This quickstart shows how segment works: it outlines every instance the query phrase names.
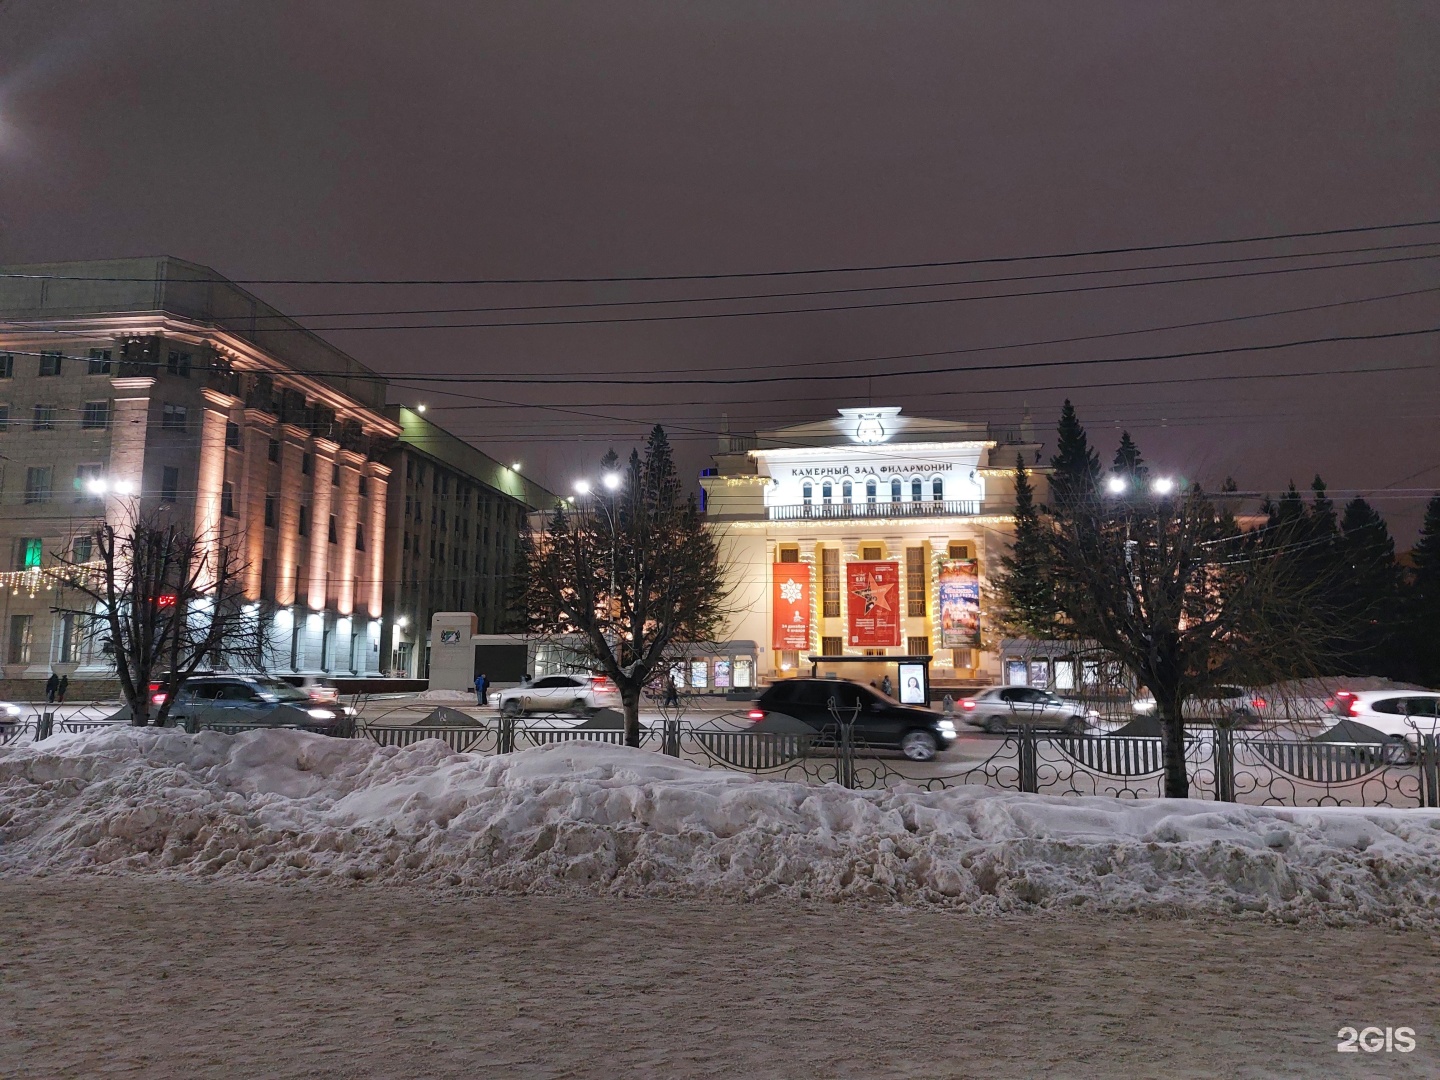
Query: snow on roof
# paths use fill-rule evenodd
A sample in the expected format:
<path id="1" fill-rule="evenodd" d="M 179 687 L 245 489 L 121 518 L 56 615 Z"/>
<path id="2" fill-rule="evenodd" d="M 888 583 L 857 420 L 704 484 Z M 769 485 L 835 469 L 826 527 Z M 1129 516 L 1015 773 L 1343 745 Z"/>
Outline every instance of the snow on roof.
<path id="1" fill-rule="evenodd" d="M 400 749 L 279 729 L 232 736 L 123 728 L 0 748 L 0 799 L 11 813 L 0 827 L 0 873 L 113 870 L 285 881 L 331 879 L 471 887 L 487 891 L 593 892 L 742 899 L 771 895 L 820 899 L 875 899 L 994 912 L 1050 908 L 1187 915 L 1261 912 L 1277 918 L 1435 925 L 1440 908 L 1440 813 L 1432 811 L 1261 808 L 1206 802 L 1041 796 L 964 787 L 935 792 L 899 789 L 864 791 L 760 779 L 637 750 L 576 742 L 503 756 L 464 756 L 433 740 Z"/>

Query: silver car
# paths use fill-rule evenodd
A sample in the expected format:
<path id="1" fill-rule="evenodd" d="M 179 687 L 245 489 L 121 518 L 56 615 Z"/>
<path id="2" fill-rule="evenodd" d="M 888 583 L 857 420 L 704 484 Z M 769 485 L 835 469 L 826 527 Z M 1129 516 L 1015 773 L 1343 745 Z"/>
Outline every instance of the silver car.
<path id="1" fill-rule="evenodd" d="M 957 703 L 958 714 L 969 724 L 991 733 L 1002 733 L 1011 728 L 1025 726 L 1055 728 L 1073 734 L 1083 734 L 1096 714 L 1076 702 L 1064 699 L 1052 693 L 1029 687 L 1009 686 L 986 689 Z"/>

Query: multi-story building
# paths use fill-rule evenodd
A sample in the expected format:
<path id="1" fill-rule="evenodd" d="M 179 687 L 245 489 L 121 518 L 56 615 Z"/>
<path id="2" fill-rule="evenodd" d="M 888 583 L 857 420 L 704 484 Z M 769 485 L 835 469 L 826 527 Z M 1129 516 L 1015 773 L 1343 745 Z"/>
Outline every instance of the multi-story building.
<path id="1" fill-rule="evenodd" d="M 731 690 L 812 671 L 868 680 L 895 675 L 899 657 L 929 657 L 934 686 L 1000 681 L 1004 673 L 1001 644 L 983 620 L 987 578 L 1010 541 L 1017 457 L 1034 466 L 1040 449 L 1028 430 L 997 437 L 986 425 L 901 416 L 899 407 L 842 410 L 831 420 L 758 433 L 750 438 L 724 436 L 715 467 L 702 477 L 707 521 L 719 537 L 734 614 L 723 643 L 709 656 L 692 658 L 688 675 L 692 689 Z M 1040 499 L 1046 494 L 1045 468 L 1034 477 Z"/>
<path id="2" fill-rule="evenodd" d="M 558 498 L 511 466 L 496 461 L 410 408 L 392 405 L 386 413 L 399 429 L 399 438 L 383 458 L 391 470 L 386 556 L 382 650 L 391 674 L 424 678 L 428 672 L 430 617 L 436 611 L 475 613 L 479 633 L 492 634 L 504 629 L 519 557 L 518 540 L 528 512 L 553 508 Z"/>
<path id="3" fill-rule="evenodd" d="M 390 466 L 382 459 L 402 429 L 385 410 L 385 382 L 361 364 L 207 268 L 167 257 L 0 267 L 0 557 L 11 560 L 0 599 L 0 654 L 7 679 L 45 678 L 51 670 L 104 677 L 110 665 L 83 642 L 70 621 L 53 617 L 42 568 L 79 543 L 94 522 L 163 513 L 206 537 L 229 536 L 243 552 L 245 590 L 270 619 L 271 669 L 286 672 L 378 673 L 382 669 L 381 628 Z"/>

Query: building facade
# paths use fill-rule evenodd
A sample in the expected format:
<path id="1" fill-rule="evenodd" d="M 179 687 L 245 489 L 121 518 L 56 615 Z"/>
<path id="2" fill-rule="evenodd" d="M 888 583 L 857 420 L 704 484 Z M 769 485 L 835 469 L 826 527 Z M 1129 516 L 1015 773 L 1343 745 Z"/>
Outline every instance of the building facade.
<path id="1" fill-rule="evenodd" d="M 408 407 L 392 406 L 386 412 L 399 428 L 398 439 L 383 458 L 391 470 L 385 574 L 383 651 L 391 675 L 420 679 L 428 675 L 430 619 L 435 612 L 474 612 L 479 633 L 492 635 L 504 631 L 520 556 L 519 539 L 528 512 L 554 508 L 557 498 L 516 469 L 496 461 Z"/>
<path id="2" fill-rule="evenodd" d="M 1017 458 L 1033 469 L 1041 449 L 1027 430 L 999 435 L 985 425 L 902 416 L 899 407 L 842 409 L 835 419 L 741 437 L 723 436 L 715 467 L 702 477 L 707 521 L 718 537 L 729 578 L 731 618 L 726 640 L 711 656 L 692 659 L 689 681 L 693 689 L 741 689 L 812 671 L 868 680 L 894 675 L 900 656 L 931 656 L 930 679 L 936 689 L 1002 681 L 1002 652 L 984 620 L 989 574 L 1010 543 Z M 1034 476 L 1038 498 L 1046 495 L 1044 468 Z"/>
<path id="3" fill-rule="evenodd" d="M 0 556 L 9 558 L 0 616 L 6 679 L 43 679 L 52 671 L 104 678 L 111 665 L 64 620 L 53 617 L 44 569 L 62 552 L 84 557 L 85 533 L 102 519 L 119 524 L 132 514 L 168 514 L 203 537 L 225 538 L 243 552 L 245 593 L 267 613 L 272 671 L 298 673 L 379 674 L 391 466 L 384 460 L 401 427 L 384 409 L 386 386 L 372 371 L 204 266 L 162 258 L 2 267 L 0 273 Z"/>

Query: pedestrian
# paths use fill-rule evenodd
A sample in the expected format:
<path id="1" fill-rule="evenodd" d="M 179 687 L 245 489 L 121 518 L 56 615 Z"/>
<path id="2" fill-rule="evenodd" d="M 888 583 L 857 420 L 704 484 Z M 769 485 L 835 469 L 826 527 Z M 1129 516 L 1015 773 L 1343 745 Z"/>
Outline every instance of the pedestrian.
<path id="1" fill-rule="evenodd" d="M 58 691 L 60 679 L 58 675 L 53 670 L 45 684 L 46 699 L 47 703 L 54 703 L 56 695 Z"/>
<path id="2" fill-rule="evenodd" d="M 948 716 L 954 713 L 955 702 L 953 696 L 947 692 L 942 699 L 942 713 Z"/>
<path id="3" fill-rule="evenodd" d="M 665 682 L 663 702 L 664 706 L 678 706 L 679 702 L 678 697 L 678 689 L 675 681 L 673 675 L 667 675 Z"/>
<path id="4" fill-rule="evenodd" d="M 893 691 L 893 685 L 888 674 L 883 677 L 880 689 L 887 696 L 891 696 Z"/>
<path id="5" fill-rule="evenodd" d="M 477 698 L 477 704 L 482 707 L 488 705 L 488 680 L 485 674 L 481 673 L 476 676 L 474 684 Z"/>
<path id="6" fill-rule="evenodd" d="M 63 704 L 67 693 L 69 683 L 68 674 L 60 678 L 57 688 L 57 702 Z"/>

